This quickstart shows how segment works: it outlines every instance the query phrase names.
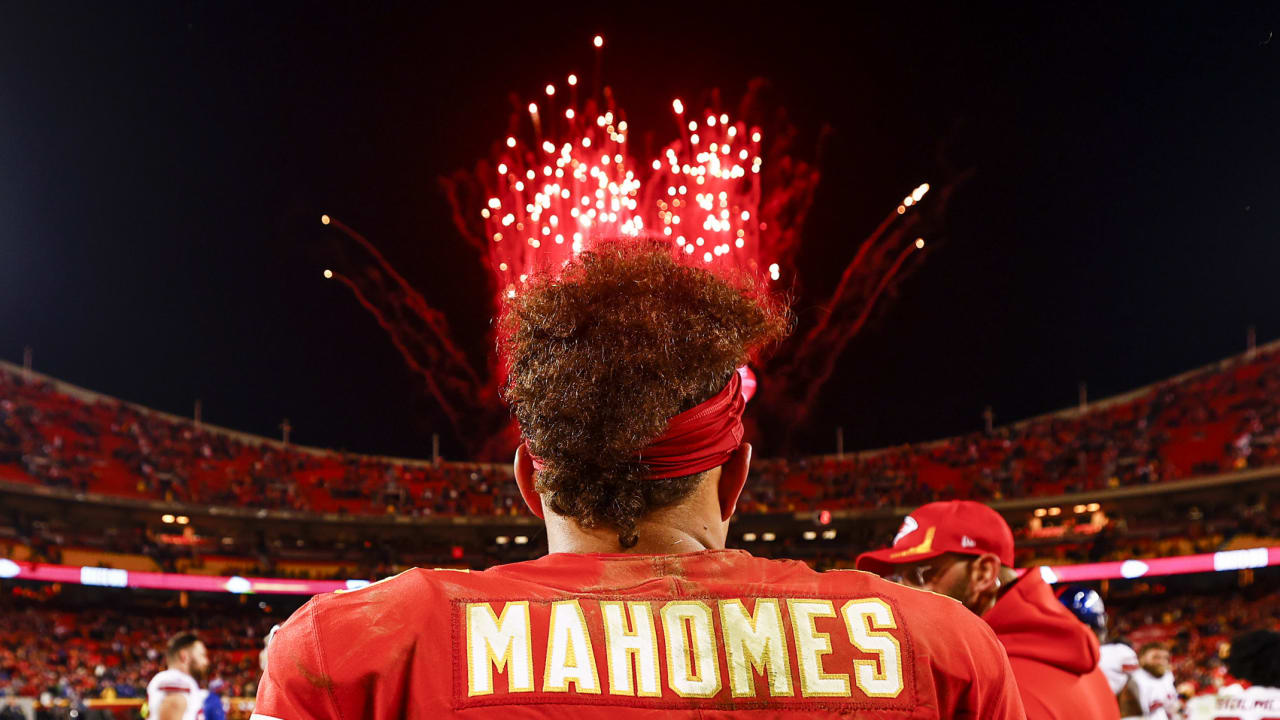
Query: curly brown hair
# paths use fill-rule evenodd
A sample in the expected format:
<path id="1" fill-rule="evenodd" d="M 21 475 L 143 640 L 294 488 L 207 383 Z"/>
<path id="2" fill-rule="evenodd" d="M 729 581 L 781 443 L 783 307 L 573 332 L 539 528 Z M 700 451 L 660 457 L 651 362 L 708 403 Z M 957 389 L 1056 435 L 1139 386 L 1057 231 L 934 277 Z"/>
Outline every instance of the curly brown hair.
<path id="1" fill-rule="evenodd" d="M 791 325 L 787 307 L 746 274 L 726 274 L 682 264 L 668 245 L 649 240 L 607 242 L 577 257 L 556 276 L 545 274 L 531 279 L 526 289 L 506 302 L 499 326 L 499 347 L 509 372 L 503 394 L 516 416 L 529 449 L 544 461 L 535 485 L 547 507 L 586 528 L 609 527 L 617 530 L 622 548 L 635 546 L 637 522 L 651 511 L 686 498 L 706 474 L 667 479 L 646 478 L 645 466 L 635 460 L 637 452 L 664 433 L 669 419 L 720 392 L 737 367 L 762 348 L 781 339 Z"/>

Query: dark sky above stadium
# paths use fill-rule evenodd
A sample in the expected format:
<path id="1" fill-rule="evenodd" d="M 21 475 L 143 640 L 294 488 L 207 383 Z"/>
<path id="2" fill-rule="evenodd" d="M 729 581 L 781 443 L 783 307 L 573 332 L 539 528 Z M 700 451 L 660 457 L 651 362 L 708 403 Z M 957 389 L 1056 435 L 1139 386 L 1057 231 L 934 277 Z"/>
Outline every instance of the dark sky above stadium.
<path id="1" fill-rule="evenodd" d="M 666 127 L 670 98 L 718 86 L 732 105 L 755 76 L 770 78 L 810 146 L 824 121 L 838 132 L 808 228 L 799 267 L 812 288 L 830 288 L 861 237 L 916 184 L 935 178 L 938 140 L 977 175 L 957 193 L 947 224 L 924 263 L 844 354 L 803 446 L 829 453 L 839 424 L 852 450 L 977 430 L 988 403 L 1001 423 L 1073 404 L 1080 379 L 1096 399 L 1241 351 L 1250 324 L 1263 342 L 1280 334 L 1280 5 L 1205 3 L 1183 8 L 1025 3 L 997 5 L 901 3 L 854 6 L 842 17 L 802 3 L 714 4 L 703 10 L 651 4 L 444 3 L 374 8 L 359 4 L 196 2 L 164 3 L 8 3 L 0 7 L 0 357 L 17 362 L 30 344 L 38 370 L 128 400 L 186 415 L 201 397 L 207 421 L 267 435 L 290 417 L 297 441 L 367 452 L 426 457 L 433 429 L 454 458 L 462 446 L 375 323 L 341 286 L 320 277 L 337 258 L 318 216 L 329 212 L 362 231 L 443 310 L 472 352 L 482 352 L 487 319 L 480 309 L 479 270 L 451 224 L 436 178 L 474 163 L 505 130 L 509 90 L 533 99 L 545 83 L 591 67 L 590 36 L 606 36 L 605 72 L 635 126 Z"/>

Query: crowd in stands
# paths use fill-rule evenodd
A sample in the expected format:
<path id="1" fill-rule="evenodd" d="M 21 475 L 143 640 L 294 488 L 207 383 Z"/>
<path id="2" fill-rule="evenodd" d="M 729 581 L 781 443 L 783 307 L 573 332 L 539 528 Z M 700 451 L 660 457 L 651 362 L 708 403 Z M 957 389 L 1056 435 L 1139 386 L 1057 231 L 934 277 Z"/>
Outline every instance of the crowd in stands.
<path id="1" fill-rule="evenodd" d="M 108 398 L 86 401 L 58 391 L 52 382 L 0 369 L 0 478 L 126 497 L 159 499 L 199 504 L 332 513 L 434 515 L 512 514 L 519 511 L 518 494 L 504 473 L 492 466 L 478 465 L 407 463 L 335 452 L 316 452 L 254 440 L 150 412 Z"/>
<path id="2" fill-rule="evenodd" d="M 1147 642 L 1162 642 L 1170 647 L 1173 659 L 1172 671 L 1181 693 L 1187 696 L 1214 691 L 1224 684 L 1230 684 L 1223 661 L 1224 653 L 1232 637 L 1249 630 L 1264 629 L 1280 630 L 1280 617 L 1276 612 L 1277 597 L 1275 591 L 1250 598 L 1239 592 L 1223 594 L 1169 594 L 1166 598 L 1154 601 L 1145 595 L 1133 599 L 1130 607 L 1115 605 L 1120 611 L 1110 613 L 1111 637 L 1124 639 L 1136 648 Z"/>
<path id="3" fill-rule="evenodd" d="M 283 618 L 262 614 L 207 615 L 197 618 L 190 614 L 136 610 L 128 611 L 102 608 L 69 610 L 47 608 L 32 602 L 13 603 L 7 600 L 0 604 L 0 698 L 7 694 L 77 701 L 92 698 L 145 698 L 147 684 L 156 673 L 166 668 L 164 650 L 167 639 L 180 631 L 195 630 L 208 647 L 211 660 L 209 679 L 221 679 L 225 694 L 234 697 L 253 696 L 260 673 L 259 654 L 271 626 Z"/>
<path id="4" fill-rule="evenodd" d="M 830 457 L 753 462 L 753 477 L 743 497 L 744 507 L 752 511 L 795 511 L 815 508 L 910 507 L 937 500 L 970 499 L 985 501 L 1060 494 L 1172 480 L 1236 470 L 1280 464 L 1280 350 L 1271 350 L 1229 365 L 1160 384 L 1132 398 L 1080 412 L 1066 412 L 923 445 L 908 446 L 838 459 Z"/>
<path id="5" fill-rule="evenodd" d="M 1272 350 L 1158 385 L 1131 398 L 1097 405 L 1093 410 L 1067 412 L 932 443 L 835 458 L 774 459 L 755 462 L 741 508 L 749 512 L 917 506 L 934 500 L 957 498 L 987 500 L 1048 495 L 1162 481 L 1280 463 L 1280 350 Z M 145 411 L 109 398 L 89 400 L 58 391 L 52 382 L 0 369 L 0 478 L 116 495 L 207 504 L 331 513 L 427 515 L 505 515 L 525 512 L 505 466 L 412 463 L 333 452 L 317 452 L 258 441 Z"/>

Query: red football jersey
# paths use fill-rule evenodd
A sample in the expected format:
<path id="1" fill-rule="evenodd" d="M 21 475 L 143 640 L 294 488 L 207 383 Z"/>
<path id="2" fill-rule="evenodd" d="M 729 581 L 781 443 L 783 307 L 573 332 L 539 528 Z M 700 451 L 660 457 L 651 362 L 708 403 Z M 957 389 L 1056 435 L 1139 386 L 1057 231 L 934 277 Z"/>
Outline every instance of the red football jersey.
<path id="1" fill-rule="evenodd" d="M 719 550 L 675 555 L 558 554 L 478 572 L 414 569 L 362 589 L 315 597 L 289 619 L 274 637 L 258 692 L 255 718 L 290 720 L 314 718 L 514 718 L 565 716 L 592 718 L 734 717 L 978 718 L 996 720 L 1025 718 L 1006 654 L 987 624 L 950 598 L 899 586 L 859 571 L 815 572 L 801 562 L 759 559 L 741 551 Z"/>

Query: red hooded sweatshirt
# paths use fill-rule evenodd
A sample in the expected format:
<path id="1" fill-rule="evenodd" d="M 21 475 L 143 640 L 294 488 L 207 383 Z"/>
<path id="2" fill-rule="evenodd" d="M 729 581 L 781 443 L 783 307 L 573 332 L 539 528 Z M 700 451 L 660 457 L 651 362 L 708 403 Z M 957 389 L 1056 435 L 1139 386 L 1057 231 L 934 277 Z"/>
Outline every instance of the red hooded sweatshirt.
<path id="1" fill-rule="evenodd" d="M 1118 703 L 1098 665 L 1099 644 L 1094 634 L 1057 600 L 1037 569 L 1033 569 L 1016 581 L 984 617 L 1006 650 L 1029 720 L 1120 720 Z"/>

